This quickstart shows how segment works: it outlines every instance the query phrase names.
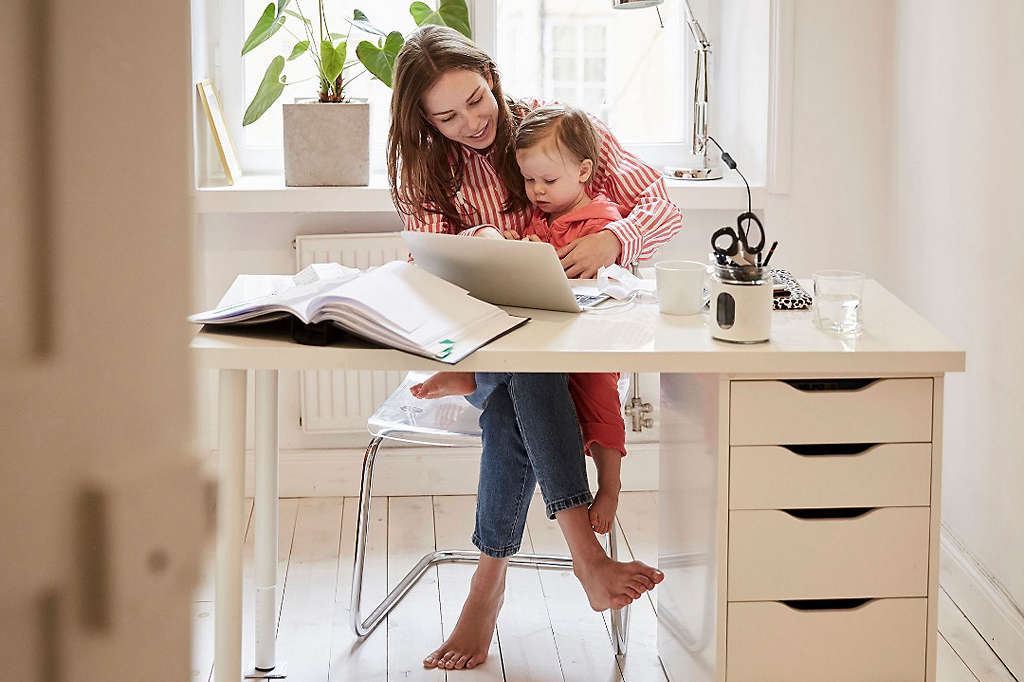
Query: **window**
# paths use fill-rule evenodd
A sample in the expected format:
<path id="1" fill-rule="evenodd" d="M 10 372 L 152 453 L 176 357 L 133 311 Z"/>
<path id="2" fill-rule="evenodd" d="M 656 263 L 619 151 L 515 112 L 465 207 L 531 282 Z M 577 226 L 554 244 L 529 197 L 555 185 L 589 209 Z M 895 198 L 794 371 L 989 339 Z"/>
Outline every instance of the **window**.
<path id="1" fill-rule="evenodd" d="M 501 71 L 505 90 L 509 95 L 562 101 L 582 107 L 604 120 L 621 140 L 654 163 L 667 163 L 690 151 L 691 98 L 692 41 L 681 17 L 681 1 L 661 4 L 662 27 L 654 10 L 612 10 L 609 0 L 468 0 L 477 42 L 494 57 Z M 281 103 L 317 96 L 318 83 L 307 55 L 286 63 L 287 86 L 278 102 L 256 122 L 243 128 L 240 121 L 273 55 L 289 55 L 295 43 L 305 39 L 296 19 L 289 18 L 286 27 L 246 56 L 239 57 L 242 42 L 270 0 L 208 0 L 204 20 L 217 34 L 209 52 L 203 40 L 194 41 L 198 54 L 209 63 L 245 173 L 280 173 L 283 167 Z M 333 0 L 326 5 L 328 25 L 333 32 L 347 32 L 353 8 L 363 9 L 376 26 L 408 34 L 417 28 L 409 12 L 410 0 Z M 353 96 L 369 98 L 371 110 L 370 135 L 371 173 L 383 173 L 391 89 L 364 73 L 353 82 L 349 91 Z M 315 24 L 319 19 L 315 0 L 294 0 Z M 353 58 L 356 43 L 370 37 L 353 30 L 348 57 Z"/>
<path id="2" fill-rule="evenodd" d="M 224 64 L 225 114 L 228 118 L 244 170 L 251 173 L 279 173 L 283 168 L 281 103 L 317 97 L 319 85 L 312 61 L 306 54 L 286 63 L 285 72 L 289 83 L 279 100 L 254 123 L 241 128 L 241 116 L 257 91 L 267 66 L 275 55 L 289 56 L 296 42 L 307 39 L 297 18 L 289 17 L 284 27 L 271 38 L 244 57 L 238 57 L 242 43 L 270 0 L 241 0 L 242 9 L 233 25 L 225 26 L 222 51 L 231 61 Z M 366 12 L 373 24 L 387 31 L 398 30 L 407 35 L 417 28 L 409 11 L 410 0 L 388 0 L 384 2 L 367 2 L 363 0 L 333 0 L 325 4 L 327 24 L 333 33 L 349 33 L 349 24 L 344 20 L 353 16 L 353 9 L 359 8 Z M 366 73 L 360 64 L 347 69 L 355 78 L 347 90 L 351 96 L 368 98 L 370 103 L 370 155 L 371 172 L 383 172 L 385 168 L 384 153 L 389 122 L 390 88 Z M 318 3 L 314 0 L 300 0 L 297 4 L 313 24 L 314 37 L 319 40 L 317 25 L 319 20 Z M 355 46 L 362 40 L 377 39 L 353 28 L 350 37 L 347 60 L 355 60 Z M 231 89 L 232 82 L 245 84 Z M 238 0 L 220 0 L 225 4 Z"/>
<path id="3" fill-rule="evenodd" d="M 551 21 L 546 27 L 544 38 L 545 53 L 551 56 L 544 61 L 544 98 L 575 105 L 599 117 L 607 123 L 609 118 L 607 64 L 608 55 L 606 38 L 608 31 L 607 25 L 599 20 L 587 24 L 567 18 Z"/>
<path id="4" fill-rule="evenodd" d="M 625 144 L 677 143 L 688 148 L 691 115 L 690 86 L 684 82 L 685 67 L 693 46 L 680 14 L 681 3 L 667 2 L 660 6 L 663 28 L 654 9 L 612 10 L 609 0 L 496 0 L 496 44 L 494 53 L 507 92 L 514 96 L 536 96 L 578 106 L 603 119 Z"/>

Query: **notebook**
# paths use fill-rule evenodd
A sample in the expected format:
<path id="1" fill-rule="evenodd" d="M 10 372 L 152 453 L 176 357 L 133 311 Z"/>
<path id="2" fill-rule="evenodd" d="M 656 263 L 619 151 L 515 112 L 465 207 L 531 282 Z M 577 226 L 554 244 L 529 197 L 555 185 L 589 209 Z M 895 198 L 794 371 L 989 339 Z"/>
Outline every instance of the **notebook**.
<path id="1" fill-rule="evenodd" d="M 430 274 L 413 263 L 396 260 L 368 270 L 349 268 L 336 263 L 314 264 L 293 275 L 239 275 L 214 309 L 193 315 L 189 319 L 193 323 L 222 325 L 260 323 L 292 315 L 306 325 L 328 321 L 361 338 L 400 350 L 454 364 L 485 344 L 527 322 L 529 318 L 512 316 L 496 306 L 472 297 L 466 290 Z"/>

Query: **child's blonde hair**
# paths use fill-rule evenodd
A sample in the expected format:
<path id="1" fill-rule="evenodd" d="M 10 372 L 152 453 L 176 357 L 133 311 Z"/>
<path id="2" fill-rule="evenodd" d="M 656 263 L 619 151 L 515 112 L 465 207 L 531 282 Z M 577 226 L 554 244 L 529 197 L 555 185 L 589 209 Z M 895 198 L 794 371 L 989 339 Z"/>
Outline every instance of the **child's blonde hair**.
<path id="1" fill-rule="evenodd" d="M 563 105 L 547 105 L 537 108 L 527 114 L 522 121 L 516 131 L 514 146 L 516 151 L 532 148 L 546 141 L 553 141 L 557 147 L 565 149 L 580 162 L 589 159 L 594 164 L 588 183 L 592 180 L 597 170 L 598 159 L 601 147 L 601 139 L 596 128 L 586 113 L 579 109 Z"/>

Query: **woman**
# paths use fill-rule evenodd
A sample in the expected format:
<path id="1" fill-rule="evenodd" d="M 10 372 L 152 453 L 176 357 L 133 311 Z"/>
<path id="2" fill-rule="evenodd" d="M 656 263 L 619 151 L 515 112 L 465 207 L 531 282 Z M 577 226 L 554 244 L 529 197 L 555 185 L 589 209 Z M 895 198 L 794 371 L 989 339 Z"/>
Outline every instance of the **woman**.
<path id="1" fill-rule="evenodd" d="M 485 660 L 503 597 L 508 558 L 519 549 L 531 495 L 539 482 L 549 518 L 555 518 L 568 542 L 575 572 L 595 610 L 623 607 L 662 580 L 662 573 L 640 562 L 614 562 L 604 553 L 593 532 L 586 508 L 593 500 L 588 486 L 580 432 L 564 374 L 502 374 L 495 374 L 468 399 L 482 409 L 483 451 L 478 489 L 477 516 L 473 542 L 482 551 L 461 616 L 450 637 L 424 660 L 425 667 L 472 668 Z M 518 121 L 531 106 L 505 98 L 494 62 L 482 51 L 455 30 L 426 25 L 406 41 L 395 63 L 388 149 L 389 178 L 396 206 L 410 230 L 455 233 L 473 225 L 490 224 L 516 239 L 526 226 L 532 213 L 513 149 L 513 132 Z M 568 277 L 594 277 L 600 267 L 616 262 L 626 264 L 650 254 L 682 226 L 678 209 L 669 201 L 659 173 L 624 151 L 602 124 L 601 162 L 590 189 L 632 209 L 627 217 L 557 250 Z"/>

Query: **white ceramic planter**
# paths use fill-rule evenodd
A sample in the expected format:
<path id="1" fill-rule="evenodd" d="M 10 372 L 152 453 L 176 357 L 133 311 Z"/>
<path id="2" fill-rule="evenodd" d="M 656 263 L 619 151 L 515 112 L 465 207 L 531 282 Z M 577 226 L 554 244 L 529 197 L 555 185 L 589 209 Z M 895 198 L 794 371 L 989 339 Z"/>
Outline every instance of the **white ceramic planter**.
<path id="1" fill-rule="evenodd" d="M 365 99 L 354 99 L 346 103 L 303 102 L 283 105 L 284 161 L 286 186 L 352 186 L 367 185 L 369 177 L 369 104 Z"/>

